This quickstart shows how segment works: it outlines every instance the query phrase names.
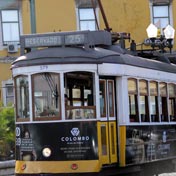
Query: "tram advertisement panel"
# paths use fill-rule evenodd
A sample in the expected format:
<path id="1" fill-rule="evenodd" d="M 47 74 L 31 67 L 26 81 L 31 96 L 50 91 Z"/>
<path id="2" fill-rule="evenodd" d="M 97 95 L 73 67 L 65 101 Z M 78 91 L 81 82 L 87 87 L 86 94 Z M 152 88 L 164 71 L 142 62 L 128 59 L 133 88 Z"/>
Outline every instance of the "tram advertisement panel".
<path id="1" fill-rule="evenodd" d="M 171 158 L 171 157 L 176 155 L 176 127 L 171 125 L 169 126 L 133 126 L 127 127 L 126 152 L 126 164 L 134 164 L 163 159 Z"/>
<path id="2" fill-rule="evenodd" d="M 63 123 L 41 123 L 35 124 L 20 124 L 16 126 L 16 160 L 37 160 L 39 161 L 44 160 L 62 161 L 67 160 L 94 160 L 98 159 L 98 155 L 97 128 L 96 122 L 65 122 Z"/>

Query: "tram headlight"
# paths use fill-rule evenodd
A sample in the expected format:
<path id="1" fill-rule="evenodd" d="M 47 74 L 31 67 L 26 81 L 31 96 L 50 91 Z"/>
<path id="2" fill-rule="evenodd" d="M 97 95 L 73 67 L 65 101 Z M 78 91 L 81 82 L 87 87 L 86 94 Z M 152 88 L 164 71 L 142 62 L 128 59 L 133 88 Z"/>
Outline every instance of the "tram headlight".
<path id="1" fill-rule="evenodd" d="M 50 148 L 48 147 L 44 147 L 46 148 L 43 148 L 42 152 L 43 156 L 47 158 L 51 156 L 51 152 L 52 153 Z"/>

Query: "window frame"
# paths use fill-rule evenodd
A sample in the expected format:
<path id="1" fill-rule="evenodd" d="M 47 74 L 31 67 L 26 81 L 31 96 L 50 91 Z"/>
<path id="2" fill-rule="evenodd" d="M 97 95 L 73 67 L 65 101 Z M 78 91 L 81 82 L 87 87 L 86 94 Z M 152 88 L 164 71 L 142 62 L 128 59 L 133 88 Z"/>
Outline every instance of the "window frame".
<path id="1" fill-rule="evenodd" d="M 128 85 L 127 83 L 128 87 L 128 91 L 129 107 L 129 118 L 130 122 L 135 123 L 133 122 L 137 122 L 138 124 L 139 120 L 139 109 L 138 94 L 138 80 L 134 78 L 128 78 Z M 135 114 L 131 114 L 132 110 L 131 112 L 131 96 L 134 96 L 135 108 Z M 134 91 L 130 91 L 129 88 L 129 80 L 134 81 L 135 83 L 135 89 Z"/>
<path id="2" fill-rule="evenodd" d="M 10 79 L 2 81 L 2 94 L 1 94 L 0 97 L 0 98 L 2 101 L 4 106 L 10 105 L 13 106 L 14 104 L 14 94 L 15 96 L 14 88 L 14 84 L 12 79 Z M 12 89 L 12 91 L 9 95 L 8 89 L 7 91 L 8 87 L 11 87 Z M 3 95 L 2 96 L 2 97 L 1 99 L 1 95 Z M 1 93 L 1 91 L 0 92 Z"/>
<path id="3" fill-rule="evenodd" d="M 13 97 L 14 96 L 13 87 L 13 83 L 11 84 L 7 83 L 5 86 L 7 90 L 6 93 L 6 97 Z M 10 94 L 8 90 L 10 90 L 8 88 L 12 88 L 12 90 Z"/>
<path id="4" fill-rule="evenodd" d="M 139 117 L 140 111 L 139 105 L 140 101 L 140 96 L 143 95 L 147 95 L 148 103 L 148 109 L 147 116 L 148 114 L 148 119 L 147 121 L 143 121 L 139 118 L 139 120 L 140 121 L 135 120 L 134 117 L 131 120 L 130 113 L 130 98 L 129 101 L 129 123 L 131 123 L 131 124 L 135 122 L 141 124 L 147 123 L 151 124 L 152 123 L 161 124 L 176 123 L 176 83 L 172 83 L 161 81 L 161 82 L 157 80 L 151 80 L 140 78 L 133 78 L 129 77 L 127 80 L 127 81 L 132 80 L 136 80 L 137 87 L 135 91 L 135 89 L 130 89 L 133 91 L 129 91 L 129 82 L 128 85 L 128 99 L 130 95 L 132 95 L 136 96 L 135 100 L 138 104 L 137 110 L 138 114 Z M 141 95 L 140 90 L 139 83 L 141 80 L 145 80 L 147 83 L 148 89 L 148 93 L 144 92 Z M 170 117 L 169 110 L 169 101 L 170 99 L 174 99 L 173 101 L 173 105 L 174 117 Z M 154 119 L 156 120 L 153 120 L 151 108 L 151 103 L 154 102 L 155 100 L 155 110 Z M 174 89 L 173 87 L 172 90 L 170 90 L 173 95 L 171 96 L 169 96 L 169 85 L 174 85 Z M 155 90 L 151 90 L 150 83 L 154 83 L 157 85 L 153 86 Z M 153 101 L 151 101 L 151 96 L 152 96 L 156 99 Z"/>
<path id="5" fill-rule="evenodd" d="M 95 120 L 97 117 L 96 112 L 96 108 L 95 91 L 95 86 L 94 88 L 95 80 L 95 73 L 87 71 L 73 71 L 69 72 L 65 72 L 64 75 L 64 85 L 65 93 L 64 97 L 67 102 L 67 104 L 65 101 L 65 120 L 91 120 L 89 119 Z M 73 93 L 78 93 L 77 96 Z M 89 94 L 87 91 L 85 90 L 89 90 Z M 74 102 L 79 102 L 79 104 L 78 104 Z M 73 91 L 76 90 L 78 91 Z"/>
<path id="6" fill-rule="evenodd" d="M 58 106 L 59 110 L 58 115 L 54 116 L 48 116 L 36 117 L 35 114 L 35 105 L 34 100 L 35 102 L 34 87 L 34 79 L 36 75 L 40 75 L 44 73 L 46 73 L 44 72 L 40 72 L 42 73 L 36 73 L 31 75 L 31 79 L 32 89 L 31 93 L 32 97 L 32 111 L 33 121 L 48 121 L 59 120 L 63 119 L 61 117 L 62 112 L 60 111 L 62 111 L 61 106 L 61 98 L 60 83 L 60 73 L 54 72 L 46 72 L 47 73 L 53 74 L 58 76 L 58 84 L 57 88 L 58 94 Z"/>
<path id="7" fill-rule="evenodd" d="M 150 100 L 151 100 L 151 96 L 152 97 L 154 97 L 155 101 L 155 108 L 156 114 L 152 114 L 151 111 L 151 101 L 150 102 L 149 100 L 150 110 L 151 123 L 152 122 L 159 122 L 159 106 L 158 101 L 159 103 L 158 97 L 159 93 L 158 92 L 158 82 L 154 81 L 149 81 L 149 89 L 150 95 L 149 96 Z M 151 85 L 150 87 L 151 84 L 155 84 L 156 86 L 156 92 L 152 92 L 151 89 Z"/>
<path id="8" fill-rule="evenodd" d="M 159 85 L 159 96 L 160 110 L 160 114 L 161 122 L 167 122 L 169 121 L 168 114 L 168 92 L 167 94 L 168 90 L 167 83 L 165 82 L 160 82 Z M 165 93 L 162 92 L 160 84 L 161 86 L 162 84 L 165 85 Z"/>
<path id="9" fill-rule="evenodd" d="M 148 88 L 149 90 L 148 85 L 148 81 L 143 79 L 140 79 L 139 82 L 138 86 L 139 84 L 139 108 L 140 118 L 141 122 L 148 122 L 150 121 L 149 116 L 149 102 L 148 98 L 149 98 Z M 142 113 L 141 106 L 142 106 L 141 102 L 141 98 L 144 98 L 144 114 Z M 141 83 L 144 83 L 145 85 L 145 87 L 142 87 Z M 141 88 L 146 88 L 146 90 L 140 89 Z"/>
<path id="10" fill-rule="evenodd" d="M 115 103 L 114 105 L 115 101 L 115 97 L 114 84 L 114 80 L 112 80 L 108 79 L 107 82 L 108 90 L 107 95 L 108 93 L 108 110 L 109 112 L 108 113 L 110 118 L 113 117 L 115 117 Z M 110 84 L 111 86 L 112 89 L 110 91 Z M 111 106 L 112 110 L 110 112 L 110 108 Z M 110 94 L 112 98 L 111 100 L 110 98 Z M 111 102 L 112 104 L 110 107 Z"/>
<path id="11" fill-rule="evenodd" d="M 153 14 L 153 6 L 168 6 L 169 12 L 168 10 L 169 23 L 172 27 L 174 25 L 173 12 L 173 4 L 172 0 L 149 0 L 150 17 L 151 24 L 152 23 L 154 23 Z M 158 38 L 160 35 L 164 35 L 164 31 L 163 31 L 166 26 L 163 26 L 162 24 L 162 27 L 160 22 L 157 23 L 155 23 L 155 24 L 158 29 Z"/>
<path id="12" fill-rule="evenodd" d="M 103 100 L 102 102 L 100 98 L 100 117 L 102 118 L 106 118 L 107 116 L 107 107 L 106 109 L 107 106 L 106 101 L 107 103 L 106 99 L 107 101 L 107 96 L 106 91 L 107 93 L 106 80 L 104 79 L 100 79 L 99 81 L 99 85 L 102 84 L 104 88 L 104 90 L 101 95 L 98 95 L 102 98 L 103 97 L 102 101 Z M 103 112 L 101 115 L 101 103 L 105 104 L 104 105 Z M 100 94 L 100 89 L 99 92 Z"/>
<path id="13" fill-rule="evenodd" d="M 30 100 L 30 96 L 29 98 L 30 94 L 30 92 L 29 88 L 30 90 L 29 85 L 29 76 L 24 74 L 25 75 L 19 75 L 14 78 L 14 83 L 15 89 L 14 93 L 15 91 L 15 101 L 16 113 L 15 111 L 16 116 L 16 120 L 17 122 L 30 121 L 30 117 L 31 113 L 30 115 L 31 112 L 30 105 L 28 105 L 29 109 L 29 117 L 24 118 L 26 117 L 18 117 L 18 105 L 17 90 L 17 84 L 16 80 L 20 77 L 26 77 L 28 81 L 28 103 Z"/>
<path id="14" fill-rule="evenodd" d="M 9 43 L 14 43 L 19 44 L 20 40 L 20 24 L 19 9 L 5 9 L 0 11 L 1 13 L 1 20 L 2 34 L 2 41 L 3 45 L 7 45 Z M 14 40 L 10 39 L 11 40 L 7 41 L 3 38 L 5 38 L 5 34 L 4 27 L 3 28 L 4 24 L 17 24 L 18 38 L 18 40 Z M 15 21 L 4 21 L 3 18 L 2 12 L 4 11 L 16 11 L 17 13 L 17 21 L 13 20 Z M 13 27 L 10 28 L 13 30 Z"/>
<path id="15" fill-rule="evenodd" d="M 13 83 L 9 84 L 8 82 L 7 84 L 5 84 L 6 93 L 5 97 L 6 95 L 6 105 L 8 105 L 10 103 L 14 103 L 13 98 L 14 100 L 14 92 L 13 87 Z M 11 91 L 9 94 L 9 90 L 11 89 Z M 13 101 L 10 101 L 11 100 Z"/>
<path id="16" fill-rule="evenodd" d="M 91 31 L 97 30 L 96 20 L 95 15 L 93 19 L 81 19 L 80 10 L 92 9 L 93 10 L 93 14 L 94 16 L 94 12 L 93 7 L 78 7 L 77 10 L 78 18 L 77 16 L 78 21 L 77 19 L 78 23 L 78 29 L 81 30 L 93 30 Z M 93 29 L 87 28 L 89 29 L 81 29 L 81 22 L 94 22 L 94 24 L 95 24 Z M 98 13 L 97 12 L 97 7 L 95 11 L 96 11 L 95 14 L 96 12 L 96 17 Z"/>
<path id="17" fill-rule="evenodd" d="M 168 86 L 168 115 L 171 122 L 176 121 L 176 85 L 173 83 L 169 83 Z M 170 84 L 172 86 L 174 86 L 174 91 L 172 96 L 170 93 L 170 87 L 169 89 Z M 169 112 L 172 111 L 173 111 L 173 114 Z"/>
<path id="18" fill-rule="evenodd" d="M 169 25 L 170 23 L 170 11 L 169 4 L 165 4 L 159 5 L 160 4 L 156 5 L 153 5 L 152 8 L 152 17 L 153 19 L 152 20 L 154 24 L 157 24 L 157 20 L 155 23 L 155 19 L 161 20 L 160 23 L 160 25 L 161 25 L 162 21 L 161 23 L 162 19 L 167 19 Z M 155 9 L 153 9 L 158 7 L 167 7 L 167 16 L 161 16 L 163 15 L 157 16 L 155 16 Z M 162 29 L 168 25 L 166 23 L 166 26 L 160 26 L 161 27 L 161 29 Z"/>

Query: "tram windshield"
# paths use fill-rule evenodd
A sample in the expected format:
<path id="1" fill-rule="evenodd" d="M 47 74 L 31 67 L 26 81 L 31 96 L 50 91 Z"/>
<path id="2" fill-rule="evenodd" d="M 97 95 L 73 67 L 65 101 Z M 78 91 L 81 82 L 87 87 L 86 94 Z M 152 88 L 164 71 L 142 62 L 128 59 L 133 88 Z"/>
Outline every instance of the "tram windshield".
<path id="1" fill-rule="evenodd" d="M 95 110 L 94 91 L 94 83 L 93 74 L 88 72 L 68 72 L 70 73 L 65 73 L 64 77 L 65 97 L 66 118 L 67 119 L 91 119 L 96 117 L 95 114 Z"/>
<path id="2" fill-rule="evenodd" d="M 60 118 L 60 103 L 59 99 L 60 95 L 59 94 L 59 90 L 58 90 L 60 86 L 59 83 L 59 75 L 60 74 L 44 72 L 46 73 L 35 74 L 32 76 L 33 94 L 33 104 L 34 114 L 34 118 L 37 119 L 50 118 L 48 119 L 55 118 Z"/>
<path id="3" fill-rule="evenodd" d="M 59 120 L 64 119 L 64 117 L 61 117 L 61 106 L 62 106 L 65 107 L 65 115 L 65 119 L 75 120 L 76 119 L 96 119 L 95 93 L 95 89 L 94 85 L 95 85 L 94 73 L 88 72 L 68 72 L 64 74 L 64 90 L 60 85 L 60 73 L 42 72 L 44 73 L 39 73 L 31 75 L 31 79 L 27 76 L 23 75 L 17 76 L 15 79 L 16 95 L 17 121 L 29 120 L 30 112 L 32 112 L 32 120 Z M 64 103 L 61 105 L 61 92 L 63 92 L 65 97 L 65 106 Z M 29 108 L 30 102 L 32 102 L 32 106 L 30 110 Z M 30 85 L 28 80 L 32 80 Z M 29 90 L 29 85 L 31 86 L 30 91 Z M 65 92 L 61 91 L 62 88 Z"/>

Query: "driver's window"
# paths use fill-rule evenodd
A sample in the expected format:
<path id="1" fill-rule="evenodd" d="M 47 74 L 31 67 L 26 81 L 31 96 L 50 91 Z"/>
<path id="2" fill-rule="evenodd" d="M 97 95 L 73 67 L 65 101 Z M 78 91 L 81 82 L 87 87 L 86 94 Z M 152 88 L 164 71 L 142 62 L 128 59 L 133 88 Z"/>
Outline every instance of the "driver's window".
<path id="1" fill-rule="evenodd" d="M 94 80 L 93 73 L 85 72 L 70 72 L 64 74 L 64 78 L 65 96 L 65 109 L 66 109 L 65 113 L 66 119 L 90 119 L 95 118 L 95 109 L 94 92 L 94 88 L 93 84 Z"/>

